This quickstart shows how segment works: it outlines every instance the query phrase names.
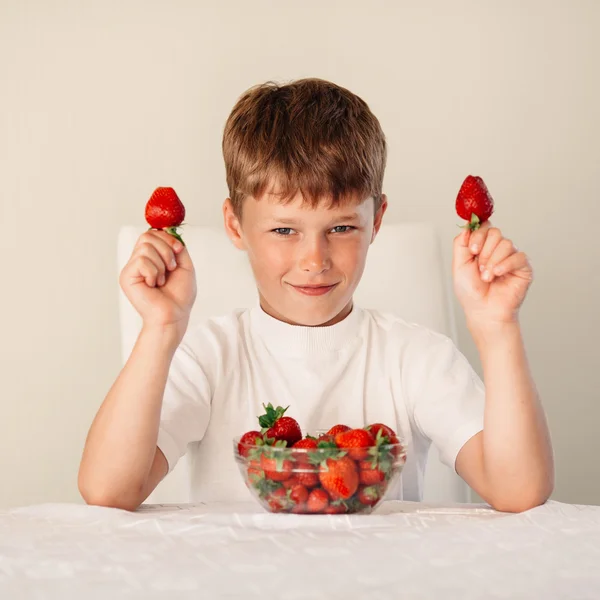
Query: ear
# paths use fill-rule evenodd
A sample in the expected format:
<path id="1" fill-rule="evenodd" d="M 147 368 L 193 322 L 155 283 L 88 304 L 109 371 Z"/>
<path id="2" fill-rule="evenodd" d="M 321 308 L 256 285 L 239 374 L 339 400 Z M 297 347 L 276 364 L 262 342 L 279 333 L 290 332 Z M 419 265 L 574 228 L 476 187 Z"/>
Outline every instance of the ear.
<path id="1" fill-rule="evenodd" d="M 232 203 L 230 198 L 226 198 L 223 204 L 223 210 L 224 224 L 226 233 L 236 248 L 242 250 L 246 249 L 240 220 L 235 213 Z"/>
<path id="2" fill-rule="evenodd" d="M 386 195 L 382 193 L 382 201 L 380 206 L 378 210 L 375 215 L 372 235 L 371 240 L 371 244 L 375 239 L 378 233 L 382 223 L 383 217 L 387 209 L 388 204 Z"/>

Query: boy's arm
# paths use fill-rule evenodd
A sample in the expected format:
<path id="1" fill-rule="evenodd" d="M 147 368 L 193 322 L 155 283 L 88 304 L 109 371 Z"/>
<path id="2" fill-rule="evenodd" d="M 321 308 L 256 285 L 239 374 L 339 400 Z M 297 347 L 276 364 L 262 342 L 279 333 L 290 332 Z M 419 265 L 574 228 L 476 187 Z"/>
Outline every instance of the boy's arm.
<path id="1" fill-rule="evenodd" d="M 528 258 L 487 221 L 473 233 L 466 229 L 454 239 L 453 274 L 455 292 L 465 312 L 467 325 L 477 346 L 484 372 L 485 393 L 484 430 L 467 442 L 457 456 L 456 470 L 486 501 L 499 510 L 517 512 L 539 505 L 548 499 L 554 484 L 554 468 L 550 436 L 541 404 L 528 365 L 519 323 L 518 312 L 533 279 L 533 273 Z"/>
<path id="2" fill-rule="evenodd" d="M 519 323 L 515 322 L 487 328 L 470 328 L 481 358 L 486 394 L 484 417 L 484 430 L 468 441 L 458 454 L 456 462 L 456 471 L 483 499 L 499 510 L 517 512 L 529 509 L 545 502 L 551 494 L 554 484 L 553 454 L 545 416 L 528 364 Z"/>
<path id="3" fill-rule="evenodd" d="M 147 497 L 166 474 L 168 470 L 167 461 L 157 446 L 157 441 L 163 396 L 172 358 L 179 342 L 179 335 L 167 329 L 143 329 L 127 362 L 100 408 L 92 424 L 86 442 L 79 470 L 78 485 L 81 495 L 87 503 L 131 510 L 135 510 Z"/>
<path id="4" fill-rule="evenodd" d="M 136 244 L 130 259 L 121 272 L 120 284 L 127 297 L 142 318 L 143 326 L 130 357 L 103 402 L 93 422 L 87 437 L 79 469 L 78 484 L 81 495 L 87 503 L 133 510 L 139 506 L 168 472 L 168 462 L 157 446 L 162 407 L 168 376 L 175 353 L 186 331 L 196 294 L 196 284 L 194 268 L 187 249 L 175 238 L 164 231 L 149 230 L 141 235 Z"/>

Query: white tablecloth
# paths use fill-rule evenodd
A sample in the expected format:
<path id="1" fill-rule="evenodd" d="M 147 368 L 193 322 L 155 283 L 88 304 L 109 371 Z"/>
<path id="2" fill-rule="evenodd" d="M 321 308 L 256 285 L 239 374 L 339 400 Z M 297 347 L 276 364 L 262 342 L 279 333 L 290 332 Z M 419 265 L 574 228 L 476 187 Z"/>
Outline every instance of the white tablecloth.
<path id="1" fill-rule="evenodd" d="M 333 516 L 277 515 L 264 512 L 256 505 L 144 505 L 136 513 L 74 504 L 50 504 L 0 511 L 0 596 L 1 600 L 82 599 L 235 599 L 387 599 L 562 598 L 570 600 L 600 598 L 600 507 L 552 503 L 518 515 L 498 513 L 482 505 L 437 506 L 406 502 L 387 502 L 371 515 Z"/>

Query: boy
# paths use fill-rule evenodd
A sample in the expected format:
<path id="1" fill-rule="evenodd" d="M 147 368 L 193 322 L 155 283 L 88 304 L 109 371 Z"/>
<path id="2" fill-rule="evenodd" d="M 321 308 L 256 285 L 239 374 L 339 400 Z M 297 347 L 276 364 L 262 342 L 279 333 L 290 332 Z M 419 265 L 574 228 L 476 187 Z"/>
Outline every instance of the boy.
<path id="1" fill-rule="evenodd" d="M 310 433 L 341 422 L 357 428 L 373 421 L 390 424 L 406 442 L 408 456 L 398 497 L 419 501 L 428 448 L 433 441 L 445 462 L 492 506 L 503 511 L 522 511 L 545 502 L 553 489 L 553 456 L 546 421 L 528 367 L 517 314 L 533 278 L 527 257 L 488 222 L 472 234 L 465 230 L 453 240 L 453 285 L 483 363 L 485 387 L 450 338 L 399 318 L 355 306 L 351 297 L 362 276 L 368 248 L 376 236 L 388 204 L 382 189 L 387 150 L 381 126 L 364 101 L 337 85 L 318 79 L 307 79 L 280 86 L 270 82 L 248 90 L 238 101 L 225 125 L 223 148 L 230 197 L 223 204 L 225 230 L 236 247 L 247 252 L 259 293 L 260 305 L 187 329 L 196 291 L 195 271 L 186 248 L 162 230 L 143 233 L 120 277 L 122 289 L 143 318 L 143 327 L 130 357 L 101 406 L 88 435 L 80 467 L 79 490 L 87 503 L 135 510 L 188 449 L 191 455 L 191 501 L 250 499 L 232 456 L 232 437 L 254 428 L 263 403 L 291 405 L 290 412 Z"/>

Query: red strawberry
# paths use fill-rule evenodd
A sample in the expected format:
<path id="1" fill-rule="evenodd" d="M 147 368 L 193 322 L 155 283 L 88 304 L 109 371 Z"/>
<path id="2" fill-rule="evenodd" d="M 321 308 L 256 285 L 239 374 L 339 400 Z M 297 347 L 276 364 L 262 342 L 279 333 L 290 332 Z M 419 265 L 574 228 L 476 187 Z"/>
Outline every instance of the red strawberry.
<path id="1" fill-rule="evenodd" d="M 364 428 L 369 431 L 370 431 L 372 435 L 376 438 L 379 431 L 383 431 L 381 435 L 389 438 L 396 437 L 396 433 L 388 426 L 381 423 L 374 423 Z"/>
<path id="2" fill-rule="evenodd" d="M 389 427 L 380 423 L 375 423 L 364 428 L 372 433 L 375 439 L 375 443 L 378 449 L 382 446 L 396 445 L 399 444 L 399 440 L 395 432 Z M 391 453 L 396 457 L 400 455 L 401 448 L 400 446 L 396 446 L 391 449 Z"/>
<path id="3" fill-rule="evenodd" d="M 391 449 L 391 453 L 394 455 L 392 456 L 398 457 L 399 456 L 402 449 L 402 447 L 400 444 L 398 437 L 394 435 L 388 439 L 388 443 L 389 445 L 393 445 L 395 446 Z"/>
<path id="4" fill-rule="evenodd" d="M 264 476 L 259 460 L 252 460 L 247 463 L 247 470 L 250 475 L 250 473 L 261 474 L 261 472 Z"/>
<path id="5" fill-rule="evenodd" d="M 355 462 L 347 455 L 337 459 L 329 458 L 321 465 L 319 475 L 320 480 L 323 487 L 330 495 L 334 500 L 341 499 L 349 499 L 356 491 L 359 484 L 359 478 Z"/>
<path id="6" fill-rule="evenodd" d="M 279 488 L 269 494 L 266 499 L 270 508 L 274 512 L 280 512 L 291 507 L 291 503 L 289 499 L 288 491 L 284 488 Z"/>
<path id="7" fill-rule="evenodd" d="M 292 446 L 302 438 L 302 433 L 299 425 L 295 419 L 283 416 L 286 411 L 289 407 L 283 408 L 279 406 L 275 409 L 270 402 L 266 407 L 263 403 L 266 413 L 259 417 L 259 423 L 262 429 L 262 433 L 266 434 L 267 437 L 286 441 L 288 446 Z"/>
<path id="8" fill-rule="evenodd" d="M 313 472 L 297 472 L 294 477 L 303 485 L 308 488 L 312 488 L 317 486 L 319 482 L 319 477 L 317 472 L 311 473 Z"/>
<path id="9" fill-rule="evenodd" d="M 252 461 L 248 464 L 247 473 L 247 483 L 248 487 L 251 483 L 254 487 L 255 486 L 259 485 L 261 481 L 265 479 L 265 474 L 261 467 L 259 461 Z"/>
<path id="10" fill-rule="evenodd" d="M 319 513 L 325 510 L 329 503 L 329 497 L 326 491 L 320 488 L 318 488 L 311 491 L 308 497 L 306 505 L 307 511 L 311 513 Z"/>
<path id="11" fill-rule="evenodd" d="M 295 505 L 301 505 L 305 503 L 308 499 L 309 493 L 306 487 L 300 484 L 296 484 L 291 488 L 289 496 L 290 500 L 294 502 Z"/>
<path id="12" fill-rule="evenodd" d="M 170 234 L 177 238 L 181 243 L 185 245 L 176 228 L 181 225 L 185 217 L 185 208 L 172 187 L 158 187 L 152 194 L 145 207 L 145 218 L 152 229 L 164 229 Z"/>
<path id="13" fill-rule="evenodd" d="M 346 432 L 338 433 L 335 437 L 335 443 L 339 448 L 348 449 L 348 456 L 354 460 L 365 460 L 368 456 L 368 448 L 374 446 L 375 446 L 375 439 L 371 433 L 364 429 L 354 429 Z"/>
<path id="14" fill-rule="evenodd" d="M 377 468 L 373 468 L 371 460 L 367 460 L 365 461 L 361 461 L 359 465 L 359 479 L 360 483 L 367 486 L 377 484 L 385 480 L 385 473 L 381 470 Z"/>
<path id="15" fill-rule="evenodd" d="M 265 477 L 274 481 L 284 481 L 292 476 L 292 464 L 291 460 L 283 459 L 275 457 L 270 457 L 266 454 L 262 454 L 260 460 L 261 466 L 265 473 Z"/>
<path id="16" fill-rule="evenodd" d="M 348 431 L 351 429 L 349 426 L 342 424 L 338 424 L 334 426 L 327 432 L 327 434 L 335 437 L 338 433 L 342 433 L 343 432 Z"/>
<path id="17" fill-rule="evenodd" d="M 317 440 L 317 442 L 335 443 L 335 437 L 327 433 L 320 435 Z"/>
<path id="18" fill-rule="evenodd" d="M 292 475 L 291 477 L 283 481 L 282 484 L 284 488 L 289 489 L 293 488 L 293 486 L 301 484 L 300 483 L 300 482 L 297 476 L 298 475 Z"/>
<path id="19" fill-rule="evenodd" d="M 247 457 L 250 451 L 252 446 L 256 446 L 257 440 L 262 440 L 263 438 L 262 434 L 257 431 L 249 431 L 242 436 L 238 444 L 238 454 L 243 457 Z"/>
<path id="20" fill-rule="evenodd" d="M 479 228 L 481 224 L 488 220 L 492 214 L 494 209 L 494 201 L 481 177 L 469 175 L 464 181 L 458 193 L 456 200 L 456 211 L 459 216 L 469 222 L 463 227 L 473 231 Z"/>
<path id="21" fill-rule="evenodd" d="M 358 499 L 363 505 L 370 506 L 374 506 L 379 500 L 381 496 L 381 491 L 378 485 L 368 486 L 369 487 L 362 486 L 359 488 L 358 495 Z"/>
<path id="22" fill-rule="evenodd" d="M 322 511 L 326 514 L 342 514 L 346 513 L 348 509 L 344 504 L 338 501 L 333 502 Z"/>
<path id="23" fill-rule="evenodd" d="M 301 451 L 297 452 L 292 452 L 294 458 L 299 465 L 309 465 L 309 458 L 312 453 L 309 451 L 316 449 L 318 443 L 316 439 L 307 437 L 296 442 L 292 447 Z"/>

